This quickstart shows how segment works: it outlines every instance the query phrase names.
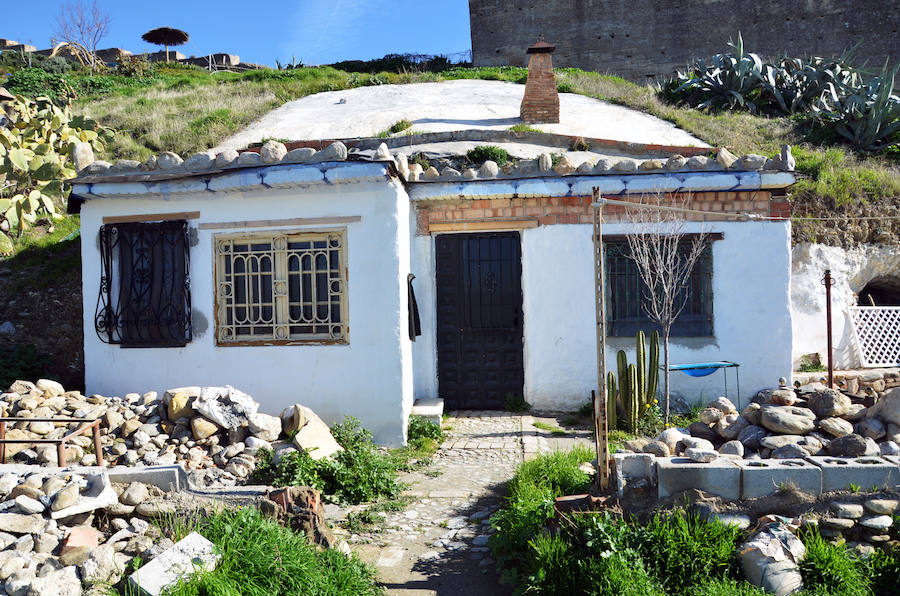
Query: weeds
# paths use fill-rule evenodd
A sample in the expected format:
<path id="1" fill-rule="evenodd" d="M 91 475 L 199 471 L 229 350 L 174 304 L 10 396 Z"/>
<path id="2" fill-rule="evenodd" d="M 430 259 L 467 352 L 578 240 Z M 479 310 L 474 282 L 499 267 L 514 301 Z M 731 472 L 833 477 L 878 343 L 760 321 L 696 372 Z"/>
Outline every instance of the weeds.
<path id="1" fill-rule="evenodd" d="M 554 425 L 553 425 L 539 421 L 536 421 L 532 423 L 534 427 L 543 430 L 550 432 L 553 436 L 563 436 L 569 434 L 566 430 Z"/>
<path id="2" fill-rule="evenodd" d="M 809 530 L 801 536 L 807 550 L 805 558 L 799 565 L 805 588 L 812 593 L 845 596 L 859 596 L 870 594 L 870 580 L 864 564 L 854 553 L 843 544 L 833 544 L 827 541 L 815 530 Z"/>
<path id="3" fill-rule="evenodd" d="M 515 132 L 524 132 L 541 133 L 545 131 L 543 131 L 537 128 L 533 127 L 526 123 L 519 123 L 510 127 L 509 130 Z"/>
<path id="4" fill-rule="evenodd" d="M 359 420 L 346 416 L 343 422 L 335 425 L 332 429 L 333 436 L 344 449 L 330 458 L 315 460 L 305 451 L 301 450 L 284 455 L 276 466 L 273 462 L 275 457 L 271 450 L 263 449 L 258 454 L 258 461 L 253 478 L 255 482 L 280 486 L 304 485 L 318 489 L 342 502 L 357 503 L 375 500 L 380 497 L 396 497 L 402 488 L 396 479 L 400 461 L 395 457 L 378 449 L 372 442 L 372 434 L 361 427 Z"/>
<path id="5" fill-rule="evenodd" d="M 475 165 L 479 166 L 488 160 L 493 161 L 498 165 L 502 165 L 509 161 L 510 157 L 507 151 L 500 147 L 492 145 L 482 145 L 470 149 L 466 154 L 467 159 Z"/>
<path id="6" fill-rule="evenodd" d="M 531 406 L 522 396 L 507 392 L 505 400 L 505 410 L 511 412 L 525 412 L 530 410 Z"/>
<path id="7" fill-rule="evenodd" d="M 214 572 L 199 572 L 170 591 L 171 596 L 196 596 L 202 594 L 240 594 L 244 596 L 267 596 L 271 594 L 342 595 L 380 596 L 383 592 L 376 582 L 374 570 L 354 557 L 347 557 L 334 549 L 322 550 L 310 545 L 305 534 L 297 534 L 264 517 L 254 508 L 244 508 L 237 510 L 224 510 L 201 521 L 196 529 L 214 543 L 222 556 Z"/>

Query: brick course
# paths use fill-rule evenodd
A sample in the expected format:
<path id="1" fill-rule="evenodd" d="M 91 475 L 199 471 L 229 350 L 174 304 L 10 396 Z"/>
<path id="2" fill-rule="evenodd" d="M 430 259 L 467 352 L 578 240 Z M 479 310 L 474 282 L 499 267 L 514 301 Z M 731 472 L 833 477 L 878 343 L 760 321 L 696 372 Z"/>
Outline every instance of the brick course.
<path id="1" fill-rule="evenodd" d="M 566 197 L 466 199 L 428 202 L 417 205 L 417 235 L 427 235 L 432 233 L 432 224 L 438 224 L 440 231 L 476 229 L 467 224 L 478 222 L 477 229 L 484 229 L 492 223 L 505 229 L 518 225 L 522 227 L 580 223 L 584 224 L 593 222 L 592 196 L 570 196 Z M 782 219 L 790 218 L 791 211 L 790 204 L 786 197 L 772 197 L 770 191 L 761 190 L 757 191 L 725 192 L 672 193 L 664 195 L 663 203 L 672 202 L 680 206 L 683 202 L 687 208 L 708 212 L 709 215 L 688 215 L 688 219 L 694 221 L 731 221 L 732 218 L 721 217 L 722 213 L 746 213 Z M 606 205 L 603 210 L 604 222 L 628 221 L 625 215 L 625 205 Z M 618 197 L 614 199 L 638 202 L 638 197 Z"/>

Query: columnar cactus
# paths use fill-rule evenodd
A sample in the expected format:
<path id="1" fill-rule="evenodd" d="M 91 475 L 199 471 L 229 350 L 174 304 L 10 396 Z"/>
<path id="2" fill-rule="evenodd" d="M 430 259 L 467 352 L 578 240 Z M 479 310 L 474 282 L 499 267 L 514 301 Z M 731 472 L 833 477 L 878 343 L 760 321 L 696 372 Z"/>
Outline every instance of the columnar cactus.
<path id="1" fill-rule="evenodd" d="M 626 413 L 626 428 L 632 432 L 636 432 L 639 420 L 649 408 L 655 396 L 658 382 L 659 344 L 659 336 L 657 331 L 652 332 L 650 338 L 650 352 L 648 361 L 646 353 L 646 339 L 643 331 L 639 331 L 636 338 L 636 364 L 628 364 L 625 352 L 620 350 L 617 355 L 618 381 L 618 398 Z M 615 387 L 615 381 L 608 382 L 608 387 Z M 613 373 L 609 373 L 611 380 Z"/>

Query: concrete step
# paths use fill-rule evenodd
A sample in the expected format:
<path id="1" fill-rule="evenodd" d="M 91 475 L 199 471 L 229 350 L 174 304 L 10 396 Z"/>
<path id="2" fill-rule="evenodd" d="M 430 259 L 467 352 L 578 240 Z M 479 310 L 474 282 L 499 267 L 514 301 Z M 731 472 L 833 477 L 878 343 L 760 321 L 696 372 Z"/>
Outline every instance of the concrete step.
<path id="1" fill-rule="evenodd" d="M 437 424 L 441 424 L 444 407 L 444 400 L 436 398 L 420 398 L 415 400 L 412 408 L 411 415 L 420 416 L 428 420 Z"/>

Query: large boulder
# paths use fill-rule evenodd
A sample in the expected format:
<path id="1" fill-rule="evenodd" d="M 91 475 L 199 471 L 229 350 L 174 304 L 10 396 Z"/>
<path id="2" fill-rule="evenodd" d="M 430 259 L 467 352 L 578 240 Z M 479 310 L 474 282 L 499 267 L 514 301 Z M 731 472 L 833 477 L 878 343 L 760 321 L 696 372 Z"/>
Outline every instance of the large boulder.
<path id="1" fill-rule="evenodd" d="M 278 417 L 261 413 L 257 413 L 250 417 L 249 424 L 249 429 L 251 434 L 256 437 L 268 441 L 273 441 L 279 438 L 282 428 L 282 420 Z"/>
<path id="2" fill-rule="evenodd" d="M 866 416 L 870 418 L 877 417 L 883 422 L 896 425 L 900 425 L 900 386 L 889 391 L 875 404 L 868 408 Z"/>
<path id="3" fill-rule="evenodd" d="M 827 448 L 828 453 L 833 456 L 858 457 L 866 455 L 869 448 L 868 444 L 865 438 L 856 434 L 849 434 L 831 441 Z"/>
<path id="4" fill-rule="evenodd" d="M 297 432 L 292 440 L 297 447 L 307 452 L 315 460 L 320 460 L 344 450 L 333 437 L 329 428 L 312 410 L 304 406 L 296 406 L 301 408 L 303 415 L 307 421 Z"/>
<path id="5" fill-rule="evenodd" d="M 715 430 L 721 437 L 727 441 L 734 440 L 739 436 L 741 431 L 750 425 L 747 420 L 737 413 L 733 413 L 727 415 L 718 421 L 715 426 Z"/>
<path id="6" fill-rule="evenodd" d="M 306 424 L 307 420 L 304 415 L 303 410 L 303 406 L 296 404 L 283 410 L 281 414 L 282 430 L 286 435 L 291 436 Z"/>
<path id="7" fill-rule="evenodd" d="M 707 408 L 713 408 L 722 411 L 725 415 L 732 414 L 736 413 L 737 411 L 734 405 L 728 398 L 724 397 L 719 397 L 707 404 Z"/>
<path id="8" fill-rule="evenodd" d="M 812 431 L 816 424 L 816 417 L 812 410 L 793 406 L 767 406 L 762 408 L 760 420 L 761 425 L 770 431 L 787 434 L 804 435 Z"/>
<path id="9" fill-rule="evenodd" d="M 759 391 L 755 401 L 760 404 L 782 405 L 789 406 L 794 404 L 797 399 L 797 395 L 792 389 L 784 388 L 779 388 L 775 389 L 767 389 Z"/>
<path id="10" fill-rule="evenodd" d="M 718 439 L 718 435 L 713 428 L 702 422 L 698 421 L 691 424 L 688 429 L 691 436 L 704 439 L 708 441 L 714 441 Z M 713 411 L 721 413 L 718 409 Z"/>
<path id="11" fill-rule="evenodd" d="M 838 438 L 850 434 L 854 432 L 853 424 L 848 421 L 841 418 L 833 417 L 821 419 L 818 425 L 821 430 L 830 435 Z"/>
<path id="12" fill-rule="evenodd" d="M 738 436 L 737 440 L 741 442 L 747 450 L 757 450 L 760 446 L 760 441 L 767 436 L 767 431 L 762 427 L 755 425 L 750 425 L 743 429 Z"/>
<path id="13" fill-rule="evenodd" d="M 224 387 L 204 387 L 193 404 L 193 410 L 227 430 L 249 425 L 250 418 L 257 413 L 259 406 L 250 396 L 229 386 Z"/>
<path id="14" fill-rule="evenodd" d="M 676 449 L 678 442 L 682 440 L 687 435 L 678 428 L 667 428 L 660 433 L 655 439 L 664 443 L 668 446 L 670 453 L 676 454 L 678 449 Z"/>
<path id="15" fill-rule="evenodd" d="M 841 417 L 849 413 L 851 408 L 852 403 L 849 397 L 838 391 L 833 389 L 827 389 L 811 393 L 808 397 L 808 404 L 810 409 L 820 418 L 837 417 Z"/>

